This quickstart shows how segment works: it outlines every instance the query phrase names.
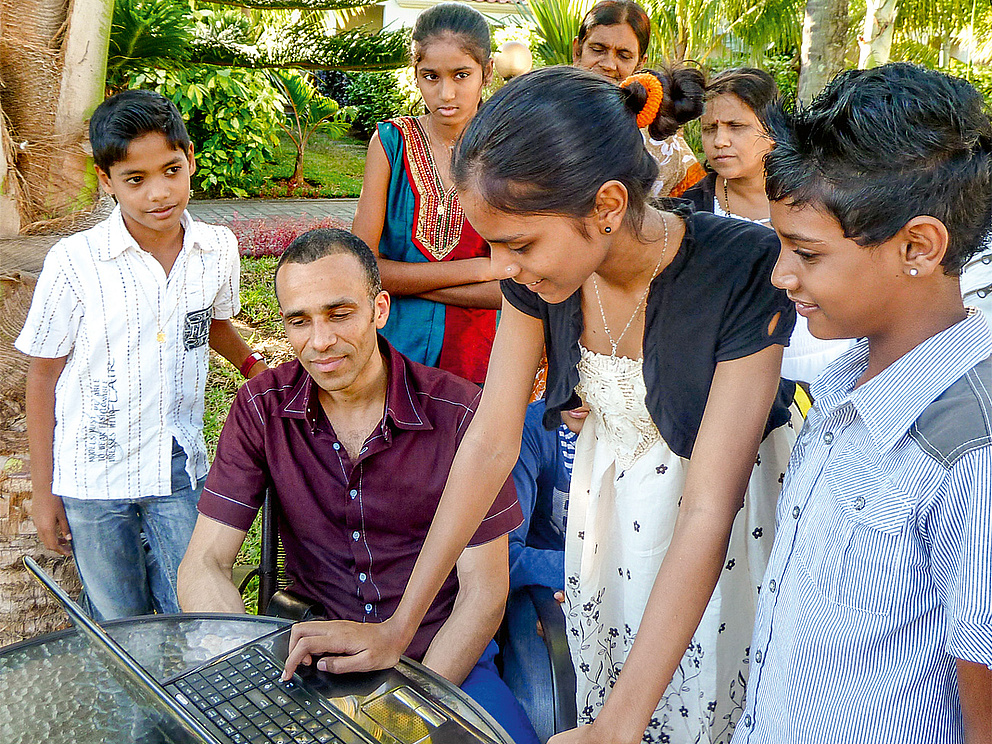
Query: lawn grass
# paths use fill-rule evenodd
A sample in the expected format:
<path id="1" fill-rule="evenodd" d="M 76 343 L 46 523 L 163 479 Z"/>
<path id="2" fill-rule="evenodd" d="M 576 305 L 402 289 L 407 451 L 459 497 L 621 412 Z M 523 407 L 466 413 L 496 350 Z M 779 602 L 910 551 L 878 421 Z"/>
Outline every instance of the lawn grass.
<path id="1" fill-rule="evenodd" d="M 326 132 L 316 131 L 309 141 L 304 156 L 304 174 L 306 179 L 319 185 L 298 189 L 294 192 L 293 197 L 357 197 L 360 193 L 368 142 L 350 136 L 335 141 Z M 276 183 L 273 179 L 287 179 L 292 175 L 296 156 L 295 146 L 286 133 L 279 131 L 280 143 L 276 149 L 276 161 L 262 167 L 263 184 L 258 192 L 249 195 L 266 198 L 287 197 L 285 184 Z"/>
<path id="2" fill-rule="evenodd" d="M 270 364 L 282 363 L 293 356 L 285 338 L 271 279 L 279 258 L 271 256 L 259 258 L 245 257 L 241 259 L 241 313 L 233 320 L 252 348 L 259 349 Z M 211 352 L 205 393 L 204 432 L 209 458 L 212 463 L 216 451 L 217 442 L 234 398 L 244 381 L 239 371 L 215 352 Z M 260 551 L 260 518 L 257 518 L 249 531 L 235 565 L 257 565 Z M 249 612 L 255 612 L 257 592 L 257 580 L 253 580 L 243 595 Z"/>

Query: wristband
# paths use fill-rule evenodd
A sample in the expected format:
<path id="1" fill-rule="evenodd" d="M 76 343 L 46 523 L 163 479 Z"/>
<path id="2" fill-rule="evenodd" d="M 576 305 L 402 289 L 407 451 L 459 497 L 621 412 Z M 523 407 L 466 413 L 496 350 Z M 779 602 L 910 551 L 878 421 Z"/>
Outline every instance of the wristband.
<path id="1" fill-rule="evenodd" d="M 264 361 L 263 357 L 256 351 L 252 351 L 244 361 L 240 367 L 240 371 L 243 377 L 247 378 L 249 373 L 256 363 Z"/>

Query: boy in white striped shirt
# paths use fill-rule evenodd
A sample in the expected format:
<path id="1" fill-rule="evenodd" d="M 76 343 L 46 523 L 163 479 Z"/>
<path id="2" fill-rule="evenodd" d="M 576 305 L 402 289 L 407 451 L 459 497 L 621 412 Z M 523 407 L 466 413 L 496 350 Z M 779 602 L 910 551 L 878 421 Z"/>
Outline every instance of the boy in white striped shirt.
<path id="1" fill-rule="evenodd" d="M 123 91 L 99 105 L 90 120 L 90 137 L 99 183 L 119 204 L 108 219 L 94 228 L 62 239 L 47 255 L 27 320 L 15 346 L 30 357 L 26 396 L 33 490 L 32 515 L 40 538 L 49 549 L 74 555 L 92 613 L 99 620 L 158 612 L 179 612 L 175 574 L 192 532 L 208 462 L 201 428 L 209 345 L 248 375 L 264 371 L 265 363 L 243 341 L 229 320 L 239 311 L 239 258 L 236 240 L 230 230 L 193 221 L 186 211 L 195 164 L 192 145 L 176 106 L 156 92 Z"/>
<path id="2" fill-rule="evenodd" d="M 821 742 L 967 744 L 992 741 L 992 334 L 983 315 L 962 305 L 959 270 L 978 249 L 992 222 L 992 128 L 980 94 L 967 82 L 905 63 L 840 74 L 811 106 L 791 115 L 772 113 L 769 127 L 776 146 L 765 161 L 772 220 L 783 246 L 771 280 L 788 292 L 818 338 L 860 338 L 856 345 L 827 368 L 811 389 L 815 401 L 791 458 L 779 504 L 777 534 L 759 598 L 745 707 L 733 737 L 734 744 Z"/>

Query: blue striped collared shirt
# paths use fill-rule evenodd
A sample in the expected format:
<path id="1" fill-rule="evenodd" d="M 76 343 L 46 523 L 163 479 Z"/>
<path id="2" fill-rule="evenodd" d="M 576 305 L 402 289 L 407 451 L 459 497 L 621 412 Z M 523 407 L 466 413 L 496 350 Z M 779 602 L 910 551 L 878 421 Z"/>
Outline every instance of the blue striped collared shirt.
<path id="1" fill-rule="evenodd" d="M 978 312 L 921 344 L 867 383 L 854 387 L 869 363 L 865 339 L 831 365 L 812 387 L 816 401 L 793 452 L 778 509 L 778 531 L 758 604 L 746 706 L 735 731 L 734 744 L 790 744 L 830 742 L 959 744 L 964 741 L 954 658 L 992 665 L 992 360 L 992 334 Z"/>

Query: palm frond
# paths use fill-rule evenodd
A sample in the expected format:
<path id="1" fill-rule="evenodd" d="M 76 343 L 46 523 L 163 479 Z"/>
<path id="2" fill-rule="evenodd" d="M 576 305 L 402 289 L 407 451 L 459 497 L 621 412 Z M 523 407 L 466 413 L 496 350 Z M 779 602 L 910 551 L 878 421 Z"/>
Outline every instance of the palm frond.
<path id="1" fill-rule="evenodd" d="M 108 75 L 112 77 L 116 71 L 126 67 L 140 67 L 170 69 L 181 65 L 191 57 L 192 30 L 194 22 L 188 6 L 176 3 L 171 0 L 117 0 L 114 6 L 107 65 Z"/>
<path id="2" fill-rule="evenodd" d="M 648 64 L 654 64 L 666 60 L 693 60 L 702 64 L 712 56 L 729 54 L 759 63 L 765 53 L 773 49 L 787 50 L 797 47 L 801 37 L 803 0 L 647 0 L 644 4 L 652 20 L 653 39 Z"/>
<path id="3" fill-rule="evenodd" d="M 572 41 L 577 35 L 582 18 L 593 4 L 593 0 L 529 0 L 525 3 L 518 1 L 516 5 L 521 15 L 535 27 L 539 41 L 535 44 L 533 52 L 548 65 L 561 64 L 570 64 L 572 60 Z"/>
<path id="4" fill-rule="evenodd" d="M 322 11 L 329 10 L 341 10 L 374 5 L 382 0 L 210 0 L 211 3 L 249 9 L 264 10 L 289 9 Z"/>
<path id="5" fill-rule="evenodd" d="M 281 68 L 381 71 L 399 68 L 406 64 L 409 38 L 406 31 L 389 31 L 370 34 L 362 27 L 331 36 L 316 33 L 304 26 L 293 26 L 282 30 L 276 42 L 263 47 L 210 37 L 194 39 L 191 61 L 202 64 L 256 68 Z"/>

